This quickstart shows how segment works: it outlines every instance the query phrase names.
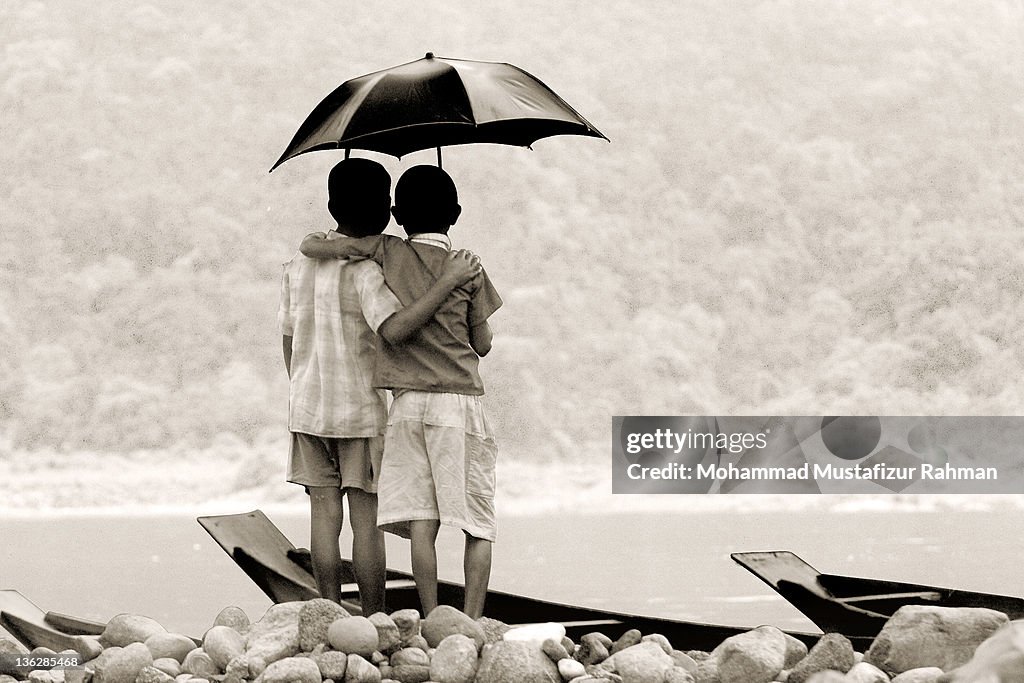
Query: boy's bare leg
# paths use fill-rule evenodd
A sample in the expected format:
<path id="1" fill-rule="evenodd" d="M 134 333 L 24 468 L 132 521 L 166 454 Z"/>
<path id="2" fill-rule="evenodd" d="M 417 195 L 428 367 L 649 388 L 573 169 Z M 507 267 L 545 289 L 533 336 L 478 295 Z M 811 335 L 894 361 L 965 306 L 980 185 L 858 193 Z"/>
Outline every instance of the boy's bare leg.
<path id="1" fill-rule="evenodd" d="M 492 543 L 488 540 L 476 538 L 466 533 L 465 538 L 464 571 L 465 579 L 465 598 L 464 611 L 469 617 L 476 619 L 482 617 L 488 587 L 491 565 Z"/>
<path id="2" fill-rule="evenodd" d="M 384 611 L 385 604 L 386 554 L 384 534 L 377 526 L 377 495 L 355 488 L 347 488 L 351 526 L 353 533 L 352 560 L 360 595 L 361 607 L 365 616 Z"/>
<path id="3" fill-rule="evenodd" d="M 440 526 L 439 520 L 415 520 L 410 522 L 411 558 L 412 570 L 424 616 L 428 615 L 438 605 L 437 590 L 437 571 L 436 540 Z"/>
<path id="4" fill-rule="evenodd" d="M 341 490 L 335 487 L 308 487 L 311 509 L 311 558 L 317 587 L 322 597 L 337 602 L 341 599 L 341 565 L 339 539 L 343 524 L 344 512 Z"/>

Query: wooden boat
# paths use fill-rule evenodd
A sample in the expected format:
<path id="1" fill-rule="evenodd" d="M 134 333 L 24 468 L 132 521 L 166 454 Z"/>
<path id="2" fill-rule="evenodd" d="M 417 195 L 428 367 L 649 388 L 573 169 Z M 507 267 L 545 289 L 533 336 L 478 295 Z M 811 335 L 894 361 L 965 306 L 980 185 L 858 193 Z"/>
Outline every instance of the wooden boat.
<path id="1" fill-rule="evenodd" d="M 1013 597 L 891 581 L 823 574 L 792 552 L 786 551 L 734 553 L 732 559 L 764 581 L 825 632 L 839 632 L 845 635 L 873 638 L 891 615 L 903 605 L 932 605 L 946 607 L 982 607 L 1004 612 L 1012 619 L 1024 618 L 1024 598 Z"/>
<path id="2" fill-rule="evenodd" d="M 37 647 L 45 647 L 58 652 L 68 649 L 76 649 L 80 636 L 99 636 L 107 625 L 101 622 L 83 619 L 55 612 L 45 612 L 29 599 L 16 590 L 0 590 L 0 628 L 30 649 Z"/>
<path id="3" fill-rule="evenodd" d="M 683 621 L 574 606 L 492 590 L 486 597 L 485 615 L 511 625 L 551 621 L 564 624 L 570 638 L 577 640 L 584 634 L 598 631 L 614 639 L 634 627 L 645 634 L 661 633 L 678 648 L 710 650 L 729 637 L 744 632 L 748 628 Z M 198 521 L 254 582 L 275 602 L 310 599 L 319 595 L 304 552 L 297 549 L 260 510 L 232 515 L 200 517 Z M 386 576 L 387 584 L 386 598 L 389 611 L 408 608 L 419 609 L 418 597 L 411 574 L 389 569 Z M 464 597 L 463 587 L 458 583 L 439 581 L 439 603 L 462 606 Z M 346 583 L 343 587 L 343 602 L 349 611 L 358 614 L 357 592 L 350 562 L 345 560 Z M 821 634 L 791 633 L 811 646 Z M 870 643 L 862 639 L 856 646 L 866 648 Z"/>

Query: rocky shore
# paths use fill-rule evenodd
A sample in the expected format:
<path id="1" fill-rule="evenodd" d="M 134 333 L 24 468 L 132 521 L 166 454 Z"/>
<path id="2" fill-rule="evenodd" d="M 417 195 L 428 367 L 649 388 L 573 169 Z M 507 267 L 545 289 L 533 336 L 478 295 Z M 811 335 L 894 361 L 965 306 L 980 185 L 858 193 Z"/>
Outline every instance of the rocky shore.
<path id="1" fill-rule="evenodd" d="M 112 618 L 101 636 L 76 636 L 73 649 L 58 653 L 40 647 L 30 651 L 15 641 L 0 637 L 0 683 L 252 683 L 608 683 L 1024 683 L 1024 621 L 1010 622 L 1004 614 L 987 609 L 910 606 L 898 610 L 864 653 L 855 651 L 848 638 L 827 633 L 812 648 L 774 627 L 762 626 L 727 639 L 710 652 L 685 649 L 686 643 L 671 643 L 662 635 L 631 630 L 614 641 L 597 631 L 572 642 L 561 625 L 550 623 L 512 628 L 487 617 L 475 621 L 452 607 L 440 606 L 423 620 L 415 609 L 353 617 L 335 603 L 320 599 L 274 605 L 255 624 L 237 607 L 224 608 L 199 643 L 184 634 L 171 633 L 151 618 L 126 613 Z M 83 663 L 78 667 L 29 670 L 13 666 L 14 654 L 42 658 L 74 654 Z"/>

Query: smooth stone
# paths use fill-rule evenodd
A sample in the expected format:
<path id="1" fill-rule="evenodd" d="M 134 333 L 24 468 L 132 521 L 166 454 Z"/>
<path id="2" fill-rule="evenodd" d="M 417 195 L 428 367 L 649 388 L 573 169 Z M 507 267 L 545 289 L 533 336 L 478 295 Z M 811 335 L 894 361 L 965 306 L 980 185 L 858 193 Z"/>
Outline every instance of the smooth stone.
<path id="1" fill-rule="evenodd" d="M 287 657 L 268 664 L 260 677 L 261 683 L 321 683 L 322 679 L 318 666 L 312 659 L 305 657 Z"/>
<path id="2" fill-rule="evenodd" d="M 693 672 L 697 666 L 697 662 L 691 656 L 684 652 L 677 650 L 673 650 L 669 653 L 673 661 L 675 666 L 682 668 L 689 672 Z"/>
<path id="3" fill-rule="evenodd" d="M 419 649 L 426 653 L 431 649 L 425 638 L 421 635 L 418 634 L 408 639 L 408 642 L 403 644 L 407 647 Z"/>
<path id="4" fill-rule="evenodd" d="M 141 642 L 133 642 L 117 651 L 108 659 L 97 665 L 93 679 L 94 683 L 133 683 L 143 668 L 152 665 L 153 659 L 149 649 Z"/>
<path id="5" fill-rule="evenodd" d="M 4 635 L 0 635 L 0 654 L 7 655 L 23 655 L 28 654 L 29 650 L 17 641 Z M 5 657 L 0 659 L 0 676 L 9 677 L 13 678 L 12 674 L 19 673 L 14 665 L 13 661 L 7 661 Z"/>
<path id="6" fill-rule="evenodd" d="M 318 667 L 321 673 L 322 679 L 342 680 L 347 666 L 347 654 L 334 650 L 330 650 L 320 653 L 312 654 L 312 660 Z"/>
<path id="7" fill-rule="evenodd" d="M 844 674 L 855 665 L 855 654 L 851 643 L 847 638 L 839 634 L 830 633 L 822 636 L 819 640 L 810 650 L 807 656 L 793 667 L 788 678 L 788 683 L 806 683 L 813 674 L 831 669 Z"/>
<path id="8" fill-rule="evenodd" d="M 599 636 L 603 634 L 590 633 L 583 636 L 580 641 L 580 645 L 575 655 L 576 659 L 585 665 L 592 665 L 601 663 L 608 658 L 610 654 L 608 649 Z M 608 637 L 604 637 L 606 641 Z"/>
<path id="9" fill-rule="evenodd" d="M 249 618 L 245 611 L 241 608 L 236 606 L 228 606 L 221 610 L 216 617 L 213 623 L 214 626 L 227 626 L 234 629 L 244 636 L 252 626 Z"/>
<path id="10" fill-rule="evenodd" d="M 41 669 L 30 671 L 27 675 L 27 679 L 28 683 L 56 683 L 54 674 L 59 670 L 51 672 L 51 670 Z M 60 680 L 64 680 L 62 676 Z"/>
<path id="11" fill-rule="evenodd" d="M 403 609 L 392 613 L 390 616 L 398 628 L 401 639 L 404 644 L 408 639 L 419 634 L 420 626 L 420 615 L 418 611 L 414 609 Z"/>
<path id="12" fill-rule="evenodd" d="M 882 671 L 870 663 L 865 662 L 861 662 L 854 665 L 847 673 L 844 679 L 846 683 L 889 683 L 889 677 Z"/>
<path id="13" fill-rule="evenodd" d="M 807 656 L 809 650 L 807 645 L 802 641 L 783 631 L 786 647 L 785 654 L 784 669 L 791 669 L 798 663 Z M 862 653 L 855 653 L 856 656 Z"/>
<path id="14" fill-rule="evenodd" d="M 484 632 L 481 626 L 468 616 L 455 608 L 447 605 L 439 605 L 422 621 L 420 629 L 422 635 L 430 647 L 436 647 L 445 637 L 457 633 L 461 633 L 470 637 L 476 642 L 478 651 L 482 648 L 485 642 Z"/>
<path id="15" fill-rule="evenodd" d="M 378 644 L 376 649 L 383 653 L 389 654 L 400 648 L 401 644 L 401 632 L 394 620 L 387 614 L 381 612 L 369 615 L 368 619 L 376 627 L 378 639 Z"/>
<path id="16" fill-rule="evenodd" d="M 246 637 L 246 654 L 250 659 L 250 668 L 258 664 L 257 660 L 261 661 L 263 666 L 284 658 L 293 656 L 299 652 L 298 625 L 300 612 L 305 603 L 301 600 L 273 605 L 269 608 L 260 620 L 252 624 Z"/>
<path id="17" fill-rule="evenodd" d="M 668 671 L 675 667 L 673 660 L 656 642 L 649 641 L 638 643 L 612 654 L 606 662 L 614 666 L 612 670 L 622 677 L 624 683 L 660 683 Z"/>
<path id="18" fill-rule="evenodd" d="M 717 661 L 713 658 L 708 658 L 697 662 L 697 666 L 691 673 L 696 683 L 721 683 L 718 672 Z"/>
<path id="19" fill-rule="evenodd" d="M 232 627 L 224 625 L 214 625 L 203 635 L 203 649 L 209 656 L 219 671 L 225 671 L 229 662 L 245 652 L 245 637 Z"/>
<path id="20" fill-rule="evenodd" d="M 570 657 L 570 655 L 560 642 L 557 642 L 553 639 L 548 639 L 543 642 L 541 646 L 543 651 L 553 662 L 557 663 L 562 660 Z"/>
<path id="21" fill-rule="evenodd" d="M 86 635 L 81 635 L 72 637 L 72 648 L 81 655 L 83 662 L 87 662 L 99 656 L 103 650 L 103 646 L 98 636 Z"/>
<path id="22" fill-rule="evenodd" d="M 175 678 L 160 669 L 153 666 L 146 666 L 140 671 L 135 680 L 136 683 L 170 683 Z"/>
<path id="23" fill-rule="evenodd" d="M 645 635 L 641 638 L 641 642 L 655 642 L 661 647 L 666 654 L 671 655 L 673 648 L 666 636 L 657 633 Z"/>
<path id="24" fill-rule="evenodd" d="M 613 655 L 622 650 L 640 643 L 642 636 L 641 632 L 636 629 L 630 629 L 621 635 L 620 638 L 613 643 L 609 651 L 610 654 Z"/>
<path id="25" fill-rule="evenodd" d="M 185 683 L 193 678 L 191 674 L 183 673 L 176 677 L 175 678 L 176 683 Z"/>
<path id="26" fill-rule="evenodd" d="M 891 674 L 897 674 L 911 669 L 932 666 L 948 671 L 968 663 L 981 644 L 1001 627 L 1009 623 L 1008 617 L 1003 613 L 983 608 L 951 608 L 931 606 L 909 605 L 900 608 L 885 624 L 865 655 L 866 661 Z"/>
<path id="27" fill-rule="evenodd" d="M 166 658 L 172 658 L 181 663 L 187 654 L 196 647 L 195 642 L 187 636 L 177 633 L 170 633 L 166 631 L 152 635 L 144 641 L 154 660 Z"/>
<path id="28" fill-rule="evenodd" d="M 484 651 L 480 659 L 476 680 L 480 683 L 561 683 L 562 679 L 555 664 L 534 644 L 527 642 L 509 641 L 503 640 L 488 646 Z"/>
<path id="29" fill-rule="evenodd" d="M 328 641 L 333 648 L 346 654 L 356 654 L 364 657 L 368 657 L 378 649 L 378 632 L 373 623 L 367 618 L 360 616 L 350 616 L 336 620 L 328 627 Z"/>
<path id="30" fill-rule="evenodd" d="M 159 658 L 154 660 L 152 667 L 159 669 L 171 677 L 174 678 L 182 673 L 180 663 L 177 659 L 171 658 Z"/>
<path id="31" fill-rule="evenodd" d="M 327 631 L 331 624 L 338 619 L 349 617 L 349 612 L 333 601 L 321 598 L 317 598 L 305 602 L 299 613 L 298 628 L 300 651 L 311 651 L 318 645 L 327 643 Z"/>
<path id="32" fill-rule="evenodd" d="M 213 661 L 209 654 L 202 647 L 197 647 L 188 653 L 182 663 L 182 671 L 191 674 L 196 677 L 208 678 L 215 674 L 220 673 L 220 669 Z"/>
<path id="33" fill-rule="evenodd" d="M 369 661 L 378 667 L 382 664 L 388 663 L 388 656 L 384 654 L 379 651 L 374 651 L 370 656 Z"/>
<path id="34" fill-rule="evenodd" d="M 487 617 L 482 617 L 476 620 L 483 630 L 485 637 L 485 644 L 490 644 L 502 639 L 504 635 L 511 627 L 503 622 Z"/>
<path id="35" fill-rule="evenodd" d="M 687 670 L 681 667 L 676 666 L 669 670 L 664 677 L 662 683 L 694 683 L 693 675 Z"/>
<path id="36" fill-rule="evenodd" d="M 586 670 L 583 664 L 573 659 L 564 659 L 557 662 L 557 666 L 559 673 L 566 682 L 586 675 Z"/>
<path id="37" fill-rule="evenodd" d="M 87 663 L 86 668 L 95 673 L 97 671 L 101 669 L 125 648 L 114 646 L 106 648 L 95 658 Z"/>
<path id="38" fill-rule="evenodd" d="M 108 621 L 100 638 L 101 642 L 106 646 L 118 646 L 123 647 L 135 642 L 143 643 L 151 636 L 157 633 L 167 632 L 165 628 L 155 620 L 145 616 L 125 613 L 114 616 Z"/>
<path id="39" fill-rule="evenodd" d="M 817 672 L 811 675 L 807 683 L 845 683 L 846 679 L 844 674 L 836 670 L 829 669 L 827 670 Z"/>
<path id="40" fill-rule="evenodd" d="M 49 658 L 54 657 L 57 655 L 56 651 L 50 648 L 42 646 L 37 646 L 29 652 L 29 657 L 40 658 Z"/>
<path id="41" fill-rule="evenodd" d="M 402 648 L 391 655 L 389 661 L 392 666 L 404 664 L 412 664 L 429 666 L 430 660 L 425 651 L 418 648 Z"/>
<path id="42" fill-rule="evenodd" d="M 356 654 L 349 654 L 347 663 L 344 683 L 378 683 L 382 680 L 380 670 L 365 659 Z"/>
<path id="43" fill-rule="evenodd" d="M 389 673 L 389 677 L 401 683 L 425 683 L 431 679 L 430 666 L 405 664 L 392 667 Z"/>
<path id="44" fill-rule="evenodd" d="M 786 641 L 782 632 L 778 628 L 770 626 L 763 626 L 728 638 L 711 652 L 717 663 L 718 675 L 723 683 L 771 683 L 784 667 L 786 652 Z"/>
<path id="45" fill-rule="evenodd" d="M 441 641 L 430 660 L 428 670 L 430 679 L 439 683 L 473 683 L 478 667 L 478 655 L 475 640 L 463 634 L 452 634 Z"/>
<path id="46" fill-rule="evenodd" d="M 508 641 L 533 642 L 540 644 L 548 640 L 553 640 L 556 644 L 560 644 L 561 639 L 567 634 L 565 628 L 562 624 L 551 622 L 547 622 L 511 628 L 503 634 L 502 639 Z"/>
<path id="47" fill-rule="evenodd" d="M 968 662 L 940 678 L 941 683 L 972 683 L 976 681 L 999 681 L 999 683 L 1024 683 L 1024 620 L 1017 620 L 1001 628 L 992 636 L 984 641 L 976 650 Z"/>
<path id="48" fill-rule="evenodd" d="M 942 670 L 937 667 L 922 667 L 920 668 L 912 669 L 898 675 L 891 679 L 891 683 L 937 683 L 944 674 Z"/>

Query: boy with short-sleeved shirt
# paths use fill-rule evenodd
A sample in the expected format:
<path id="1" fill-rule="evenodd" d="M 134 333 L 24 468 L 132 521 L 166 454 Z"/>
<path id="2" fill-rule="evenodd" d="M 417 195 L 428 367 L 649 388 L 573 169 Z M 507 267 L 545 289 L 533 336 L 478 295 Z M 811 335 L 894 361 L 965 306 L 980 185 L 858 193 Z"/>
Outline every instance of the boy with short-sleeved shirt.
<path id="1" fill-rule="evenodd" d="M 426 614 L 436 605 L 436 557 L 434 549 L 438 523 L 462 528 L 466 535 L 466 614 L 480 617 L 490 570 L 490 546 L 496 535 L 494 504 L 496 446 L 481 403 L 484 388 L 478 372 L 479 358 L 490 351 L 491 335 L 487 320 L 501 305 L 502 301 L 484 271 L 453 291 L 428 322 L 400 345 L 379 340 L 374 386 L 393 390 L 394 398 L 389 414 L 379 489 L 378 525 L 385 530 L 412 539 L 413 572 Z M 441 169 L 431 166 L 417 166 L 404 173 L 395 189 L 395 217 L 410 235 L 408 240 L 386 235 L 348 241 L 342 246 L 310 235 L 300 248 L 305 255 L 322 258 L 356 256 L 368 257 L 382 265 L 385 282 L 403 304 L 431 285 L 451 246 L 446 232 L 460 211 L 453 182 Z"/>

